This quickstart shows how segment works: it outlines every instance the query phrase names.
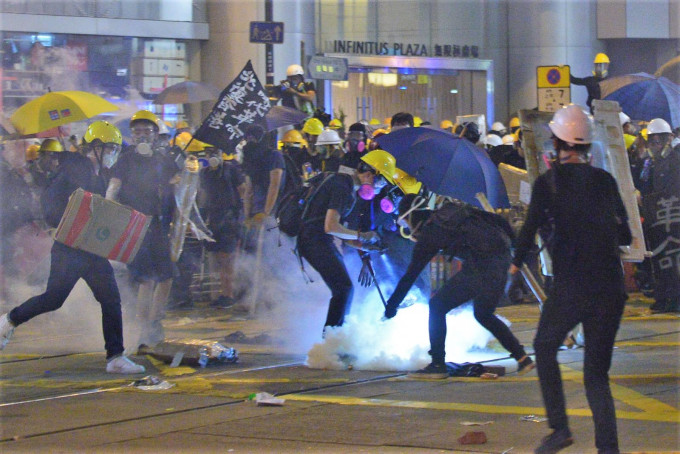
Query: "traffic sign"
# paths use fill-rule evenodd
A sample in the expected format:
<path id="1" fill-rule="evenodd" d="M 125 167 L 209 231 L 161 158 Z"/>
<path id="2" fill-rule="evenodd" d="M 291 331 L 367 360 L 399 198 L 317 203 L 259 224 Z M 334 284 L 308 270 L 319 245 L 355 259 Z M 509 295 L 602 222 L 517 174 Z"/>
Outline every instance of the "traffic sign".
<path id="1" fill-rule="evenodd" d="M 264 22 L 250 21 L 250 43 L 279 44 L 283 43 L 284 37 L 284 22 Z"/>
<path id="2" fill-rule="evenodd" d="M 348 79 L 348 60 L 345 58 L 332 57 L 316 56 L 312 56 L 307 66 L 309 77 L 313 79 L 346 81 Z"/>
<path id="3" fill-rule="evenodd" d="M 558 108 L 571 102 L 570 79 L 570 68 L 567 64 L 563 66 L 541 66 L 537 67 L 537 87 L 538 107 L 539 111 L 550 112 L 555 112 Z"/>

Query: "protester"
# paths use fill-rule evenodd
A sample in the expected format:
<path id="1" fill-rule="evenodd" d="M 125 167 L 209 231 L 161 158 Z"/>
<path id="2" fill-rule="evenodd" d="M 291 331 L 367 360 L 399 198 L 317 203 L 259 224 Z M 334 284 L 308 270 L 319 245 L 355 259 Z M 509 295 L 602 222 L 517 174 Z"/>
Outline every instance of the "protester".
<path id="1" fill-rule="evenodd" d="M 510 132 L 510 133 L 515 134 L 520 128 L 520 121 L 518 117 L 512 117 L 509 122 Z"/>
<path id="2" fill-rule="evenodd" d="M 490 130 L 489 129 L 489 134 L 494 134 L 501 138 L 505 136 L 507 134 L 507 130 L 503 123 L 497 121 L 492 124 Z"/>
<path id="3" fill-rule="evenodd" d="M 323 123 L 317 118 L 311 118 L 306 120 L 303 126 L 302 131 L 304 133 L 308 148 L 308 151 L 310 154 L 315 153 L 314 146 L 318 137 L 324 129 Z"/>
<path id="4" fill-rule="evenodd" d="M 307 144 L 299 130 L 292 129 L 286 132 L 281 139 L 281 151 L 283 155 L 285 163 L 286 181 L 286 186 L 283 191 L 286 192 L 290 189 L 290 185 L 296 185 L 301 184 L 303 180 L 307 179 L 309 175 L 303 178 L 305 170 L 305 165 L 312 157 L 308 152 Z"/>
<path id="5" fill-rule="evenodd" d="M 107 363 L 106 371 L 110 373 L 130 374 L 143 373 L 146 368 L 131 361 L 124 355 L 121 299 L 111 264 L 107 259 L 66 245 L 55 241 L 52 248 L 50 273 L 45 292 L 29 299 L 0 318 L 0 349 L 4 348 L 12 336 L 14 328 L 43 313 L 56 310 L 62 306 L 77 282 L 81 278 L 86 282 L 102 309 L 102 321 Z M 114 161 L 106 156 L 115 157 L 122 141 L 120 133 L 115 127 L 105 122 L 94 122 L 85 133 L 84 153 L 95 153 L 95 164 L 83 154 L 58 151 L 46 153 L 61 153 L 62 157 L 55 174 L 43 195 L 42 202 L 46 222 L 52 227 L 57 227 L 65 210 L 71 195 L 78 187 L 103 196 L 106 186 L 100 172 Z"/>
<path id="6" fill-rule="evenodd" d="M 304 69 L 298 64 L 289 65 L 286 71 L 287 79 L 280 82 L 279 91 L 282 105 L 288 107 L 294 108 L 313 116 L 315 110 L 316 96 L 315 85 L 311 82 L 306 82 L 304 78 Z"/>
<path id="7" fill-rule="evenodd" d="M 677 246 L 677 238 L 680 238 L 680 229 L 676 214 L 680 209 L 680 139 L 675 139 L 669 124 L 660 117 L 651 121 L 647 127 L 648 144 L 651 161 L 647 161 L 647 168 L 643 167 L 640 178 L 642 180 L 641 188 L 646 235 L 652 252 L 652 261 L 655 276 L 654 303 L 650 308 L 657 312 L 680 312 L 680 257 Z"/>
<path id="8" fill-rule="evenodd" d="M 510 263 L 511 230 L 509 225 L 503 226 L 495 224 L 491 217 L 496 215 L 484 212 L 459 201 L 448 202 L 436 210 L 428 210 L 426 197 L 411 194 L 405 196 L 399 205 L 399 224 L 408 229 L 416 244 L 408 267 L 387 303 L 384 316 L 388 319 L 395 317 L 399 306 L 422 270 L 442 249 L 445 254 L 462 261 L 462 268 L 438 290 L 429 302 L 429 331 L 432 362 L 425 368 L 411 374 L 422 378 L 443 379 L 449 376 L 445 361 L 446 313 L 468 301 L 472 301 L 475 319 L 485 328 L 491 332 L 518 363 L 518 372 L 523 374 L 534 368 L 533 362 L 509 328 L 494 313 L 504 292 L 507 270 Z"/>
<path id="9" fill-rule="evenodd" d="M 355 192 L 362 186 L 373 188 L 375 173 L 373 168 L 362 162 L 357 169 L 347 173 L 333 174 L 321 184 L 316 194 L 311 201 L 307 211 L 306 220 L 298 237 L 298 253 L 319 273 L 332 293 L 324 327 L 324 334 L 327 327 L 343 326 L 345 317 L 350 311 L 353 293 L 353 285 L 340 252 L 335 243 L 334 239 L 353 240 L 355 245 L 376 243 L 380 237 L 373 231 L 363 232 L 346 228 L 341 221 L 350 213 L 355 202 Z"/>
<path id="10" fill-rule="evenodd" d="M 218 149 L 213 149 L 209 161 L 209 166 L 201 170 L 201 189 L 199 193 L 199 205 L 204 208 L 208 228 L 212 233 L 213 242 L 205 242 L 205 247 L 211 257 L 209 262 L 214 265 L 212 271 L 218 271 L 220 278 L 220 288 L 219 295 L 211 302 L 211 306 L 226 308 L 231 306 L 235 303 L 234 284 L 234 268 L 243 222 L 243 204 L 242 200 L 245 196 L 246 188 L 245 178 L 240 165 L 233 154 L 224 153 Z"/>
<path id="11" fill-rule="evenodd" d="M 151 217 L 151 222 L 145 237 L 134 259 L 128 266 L 133 281 L 139 284 L 137 299 L 137 316 L 141 331 L 140 344 L 154 345 L 165 339 L 162 323 L 175 269 L 170 257 L 169 231 L 174 207 L 173 185 L 179 182 L 178 170 L 171 158 L 162 154 L 153 154 L 152 147 L 159 131 L 158 120 L 154 114 L 143 109 L 132 116 L 130 123 L 134 145 L 134 151 L 123 154 L 112 170 L 112 176 L 106 192 L 106 198 L 117 201 Z"/>
<path id="12" fill-rule="evenodd" d="M 526 220 L 519 237 L 514 260 L 509 272 L 515 275 L 533 247 L 536 232 L 542 225 L 554 228 L 552 244 L 549 245 L 553 262 L 554 281 L 542 311 L 534 343 L 540 385 L 552 433 L 543 439 L 535 453 L 553 453 L 572 444 L 573 440 L 568 424 L 564 394 L 557 353 L 568 334 L 578 323 L 582 323 L 585 340 L 585 350 L 583 374 L 587 399 L 593 414 L 597 452 L 619 453 L 615 409 L 609 385 L 608 375 L 616 333 L 619 327 L 626 298 L 619 246 L 630 244 L 631 238 L 627 214 L 613 177 L 607 171 L 589 166 L 588 156 L 593 134 L 593 122 L 580 105 L 570 104 L 557 111 L 549 125 L 554 148 L 558 153 L 554 168 L 539 176 L 535 182 Z"/>
<path id="13" fill-rule="evenodd" d="M 454 124 L 451 120 L 445 119 L 447 120 L 442 120 L 440 123 L 440 129 L 441 129 L 447 132 L 452 132 L 452 127 L 453 129 Z"/>
<path id="14" fill-rule="evenodd" d="M 594 68 L 593 75 L 582 78 L 578 78 L 570 74 L 570 83 L 576 85 L 585 86 L 588 94 L 586 104 L 592 113 L 593 112 L 592 99 L 601 99 L 601 93 L 600 82 L 606 79 L 608 75 L 608 69 L 610 61 L 607 55 L 603 53 L 598 53 L 594 59 Z"/>
<path id="15" fill-rule="evenodd" d="M 246 194 L 245 213 L 246 223 L 250 226 L 250 230 L 254 231 L 263 226 L 264 221 L 272 215 L 284 178 L 285 165 L 282 154 L 277 150 L 273 149 L 268 142 L 264 128 L 258 124 L 248 125 L 245 131 L 246 144 L 243 148 L 243 170 L 246 176 Z"/>
<path id="16" fill-rule="evenodd" d="M 358 122 L 351 125 L 349 128 L 345 142 L 345 148 L 346 152 L 341 163 L 344 165 L 351 168 L 356 168 L 360 161 L 362 155 L 364 155 L 367 150 L 368 144 L 368 133 L 364 124 Z"/>
<path id="17" fill-rule="evenodd" d="M 407 127 L 414 127 L 415 123 L 414 122 L 414 117 L 410 113 L 404 112 L 398 112 L 391 117 L 390 123 L 391 131 L 395 131 Z"/>
<path id="18" fill-rule="evenodd" d="M 326 128 L 318 137 L 315 145 L 318 154 L 321 158 L 321 171 L 330 171 L 334 172 L 338 171 L 340 164 L 345 161 L 343 158 L 345 154 L 342 145 L 342 140 L 336 131 Z"/>

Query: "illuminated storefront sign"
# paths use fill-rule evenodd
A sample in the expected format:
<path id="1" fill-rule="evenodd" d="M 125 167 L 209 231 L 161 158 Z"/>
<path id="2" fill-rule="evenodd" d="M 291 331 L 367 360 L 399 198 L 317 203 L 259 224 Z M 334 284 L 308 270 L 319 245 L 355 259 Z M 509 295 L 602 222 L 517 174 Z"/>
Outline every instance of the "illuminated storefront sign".
<path id="1" fill-rule="evenodd" d="M 435 44 L 429 48 L 427 45 L 418 43 L 396 43 L 365 41 L 339 40 L 326 41 L 326 52 L 335 53 L 366 55 L 418 56 L 446 57 L 467 58 L 479 58 L 479 47 L 474 45 L 440 44 Z"/>

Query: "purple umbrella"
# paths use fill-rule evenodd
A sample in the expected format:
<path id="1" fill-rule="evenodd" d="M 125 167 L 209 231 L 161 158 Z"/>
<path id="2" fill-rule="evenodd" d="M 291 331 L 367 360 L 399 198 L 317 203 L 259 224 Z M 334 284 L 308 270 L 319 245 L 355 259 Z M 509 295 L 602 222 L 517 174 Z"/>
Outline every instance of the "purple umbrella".
<path id="1" fill-rule="evenodd" d="M 270 131 L 279 128 L 279 127 L 293 125 L 301 123 L 307 119 L 310 116 L 306 113 L 293 108 L 278 105 L 272 107 L 266 115 L 265 117 L 267 124 L 267 130 Z"/>

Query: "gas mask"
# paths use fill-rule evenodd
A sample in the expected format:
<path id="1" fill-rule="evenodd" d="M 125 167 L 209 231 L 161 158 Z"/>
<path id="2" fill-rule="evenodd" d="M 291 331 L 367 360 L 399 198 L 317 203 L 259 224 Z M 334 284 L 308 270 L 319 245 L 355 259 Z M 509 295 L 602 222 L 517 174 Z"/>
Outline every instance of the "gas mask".
<path id="1" fill-rule="evenodd" d="M 357 193 L 361 199 L 369 201 L 375 199 L 376 192 L 374 186 L 370 184 L 362 184 L 357 191 Z"/>
<path id="2" fill-rule="evenodd" d="M 222 161 L 219 157 L 215 156 L 211 156 L 208 160 L 208 164 L 210 168 L 210 169 L 215 170 L 221 165 Z"/>
<path id="3" fill-rule="evenodd" d="M 141 142 L 136 145 L 136 152 L 142 156 L 147 157 L 148 157 L 152 156 L 153 152 L 153 151 L 149 143 L 145 142 Z"/>
<path id="4" fill-rule="evenodd" d="M 366 149 L 366 141 L 363 134 L 359 131 L 351 131 L 348 133 L 348 137 L 345 143 L 345 147 L 347 152 L 354 152 L 363 153 Z"/>

